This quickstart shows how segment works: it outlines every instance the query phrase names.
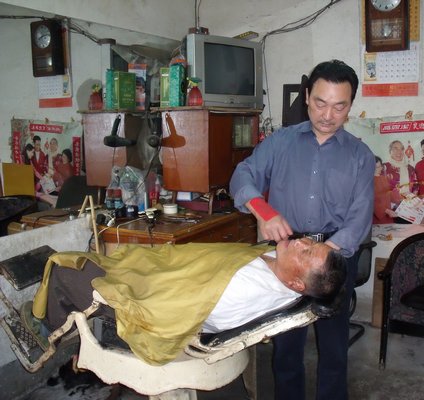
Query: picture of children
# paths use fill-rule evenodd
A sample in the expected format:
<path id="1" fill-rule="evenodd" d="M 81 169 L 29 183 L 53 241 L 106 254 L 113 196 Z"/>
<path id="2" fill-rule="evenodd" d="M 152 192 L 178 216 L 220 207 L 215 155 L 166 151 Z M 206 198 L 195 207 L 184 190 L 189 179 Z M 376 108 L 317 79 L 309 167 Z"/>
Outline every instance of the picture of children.
<path id="1" fill-rule="evenodd" d="M 389 151 L 390 159 L 384 165 L 385 169 L 385 173 L 388 179 L 391 189 L 399 199 L 397 205 L 399 204 L 401 199 L 410 193 L 417 194 L 418 190 L 417 179 L 414 167 L 408 164 L 405 155 L 405 148 L 403 144 L 400 140 L 394 140 L 389 145 Z"/>

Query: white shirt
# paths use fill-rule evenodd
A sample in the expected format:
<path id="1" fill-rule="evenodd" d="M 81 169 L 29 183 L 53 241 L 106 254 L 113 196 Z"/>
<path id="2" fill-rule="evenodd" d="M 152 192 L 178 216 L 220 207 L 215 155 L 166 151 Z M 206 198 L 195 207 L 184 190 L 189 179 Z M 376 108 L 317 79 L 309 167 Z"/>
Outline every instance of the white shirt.
<path id="1" fill-rule="evenodd" d="M 203 332 L 214 333 L 230 329 L 244 324 L 264 314 L 277 309 L 286 305 L 301 295 L 291 290 L 282 283 L 271 270 L 263 259 L 258 257 L 245 266 L 238 270 L 229 283 L 215 307 L 203 325 Z M 276 251 L 265 254 L 271 257 L 276 258 Z"/>

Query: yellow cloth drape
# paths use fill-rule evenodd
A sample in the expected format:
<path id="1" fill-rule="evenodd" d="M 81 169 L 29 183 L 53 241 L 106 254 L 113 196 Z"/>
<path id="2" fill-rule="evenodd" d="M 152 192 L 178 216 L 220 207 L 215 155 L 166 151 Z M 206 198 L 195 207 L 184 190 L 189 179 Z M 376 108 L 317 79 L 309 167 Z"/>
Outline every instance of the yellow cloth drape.
<path id="1" fill-rule="evenodd" d="M 118 335 L 128 343 L 132 351 L 147 362 L 154 365 L 163 364 L 175 359 L 191 338 L 199 331 L 203 322 L 213 309 L 231 278 L 238 269 L 269 249 L 263 246 L 251 247 L 247 244 L 237 243 L 192 243 L 183 245 L 166 245 L 150 248 L 133 245 L 122 246 L 109 257 L 88 253 L 73 252 L 59 253 L 50 257 L 41 286 L 35 298 L 33 311 L 38 318 L 43 317 L 45 313 L 49 269 L 53 263 L 63 266 L 81 269 L 88 258 L 106 270 L 105 277 L 93 279 L 93 286 L 115 310 Z"/>

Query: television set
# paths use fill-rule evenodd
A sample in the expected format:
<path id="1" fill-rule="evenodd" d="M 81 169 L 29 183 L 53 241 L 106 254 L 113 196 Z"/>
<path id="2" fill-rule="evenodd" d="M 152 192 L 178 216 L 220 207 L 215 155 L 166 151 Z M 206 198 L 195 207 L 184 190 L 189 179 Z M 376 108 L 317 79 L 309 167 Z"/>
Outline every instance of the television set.
<path id="1" fill-rule="evenodd" d="M 199 85 L 205 106 L 247 108 L 263 110 L 263 82 L 262 59 L 262 47 L 260 43 L 240 39 L 200 34 L 188 34 L 185 39 L 185 55 L 187 62 L 187 76 L 200 79 Z"/>

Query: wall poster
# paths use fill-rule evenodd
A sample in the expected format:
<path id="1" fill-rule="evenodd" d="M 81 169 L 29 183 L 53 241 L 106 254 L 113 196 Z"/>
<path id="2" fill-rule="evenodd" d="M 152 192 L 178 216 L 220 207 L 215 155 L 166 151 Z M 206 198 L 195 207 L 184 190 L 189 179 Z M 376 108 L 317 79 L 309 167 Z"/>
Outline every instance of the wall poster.
<path id="1" fill-rule="evenodd" d="M 36 197 L 54 206 L 56 204 L 57 196 L 63 184 L 69 177 L 81 174 L 82 160 L 82 127 L 81 122 L 71 122 L 67 123 L 52 121 L 17 119 L 11 119 L 11 133 L 12 161 L 15 163 L 32 165 L 34 173 L 34 181 Z"/>
<path id="2" fill-rule="evenodd" d="M 345 128 L 367 144 L 376 157 L 376 167 L 374 185 L 375 191 L 374 214 L 374 223 L 392 223 L 394 218 L 399 217 L 409 222 L 418 224 L 422 222 L 424 217 L 424 115 L 419 115 L 412 117 L 412 112 L 403 117 L 390 117 L 378 119 L 352 118 L 345 124 Z"/>

